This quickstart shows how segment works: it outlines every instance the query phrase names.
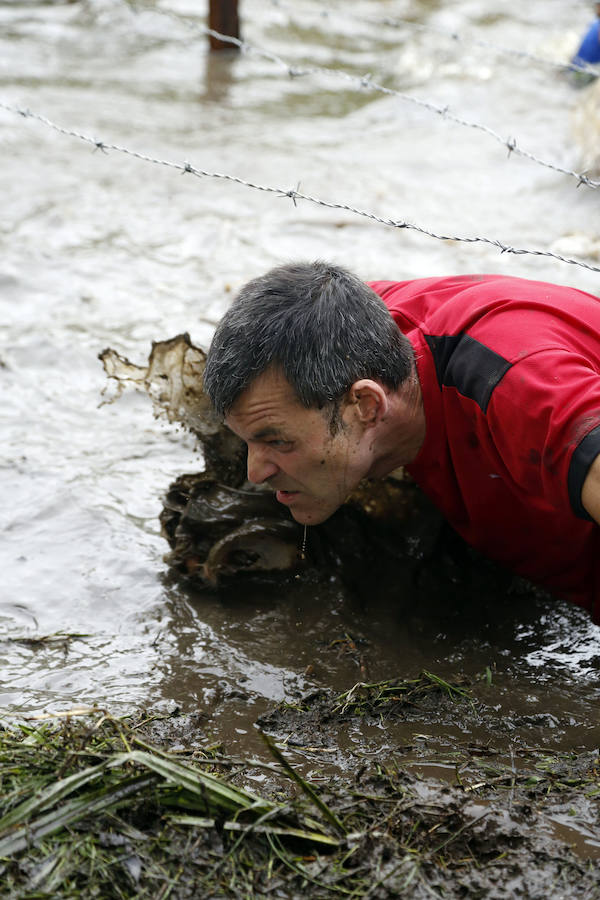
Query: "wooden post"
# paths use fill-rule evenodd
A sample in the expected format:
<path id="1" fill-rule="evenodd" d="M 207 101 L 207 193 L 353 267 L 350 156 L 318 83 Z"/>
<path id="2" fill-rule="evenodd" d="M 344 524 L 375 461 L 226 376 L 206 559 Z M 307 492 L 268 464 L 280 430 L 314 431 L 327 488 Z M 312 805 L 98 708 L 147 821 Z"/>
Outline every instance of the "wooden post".
<path id="1" fill-rule="evenodd" d="M 239 27 L 238 0 L 210 0 L 209 7 L 209 28 L 222 34 L 239 39 Z M 209 35 L 210 46 L 211 50 L 238 49 L 234 44 L 222 41 L 212 35 Z"/>

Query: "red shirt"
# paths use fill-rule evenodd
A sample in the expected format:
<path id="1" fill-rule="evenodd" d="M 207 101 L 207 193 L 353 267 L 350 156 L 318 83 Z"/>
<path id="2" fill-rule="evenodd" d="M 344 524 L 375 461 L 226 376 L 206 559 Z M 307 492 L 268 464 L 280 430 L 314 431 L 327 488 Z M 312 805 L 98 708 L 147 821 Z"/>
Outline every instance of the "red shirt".
<path id="1" fill-rule="evenodd" d="M 413 344 L 423 396 L 426 425 L 426 439 L 415 461 L 406 469 L 456 530 L 472 546 L 560 596 L 589 610 L 600 624 L 600 530 L 581 505 L 581 489 L 591 463 L 600 452 L 600 299 L 572 288 L 504 276 L 459 276 L 398 282 L 373 282 L 369 285 L 382 297 L 399 327 Z"/>

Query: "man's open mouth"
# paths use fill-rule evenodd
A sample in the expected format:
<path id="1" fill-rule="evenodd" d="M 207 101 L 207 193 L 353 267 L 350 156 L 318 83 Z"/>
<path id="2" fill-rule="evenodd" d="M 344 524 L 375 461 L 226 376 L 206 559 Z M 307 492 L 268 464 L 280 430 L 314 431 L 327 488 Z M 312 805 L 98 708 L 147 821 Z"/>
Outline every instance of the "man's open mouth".
<path id="1" fill-rule="evenodd" d="M 291 502 L 298 494 L 298 491 L 294 491 L 278 490 L 276 493 L 276 498 L 280 503 L 287 504 Z"/>

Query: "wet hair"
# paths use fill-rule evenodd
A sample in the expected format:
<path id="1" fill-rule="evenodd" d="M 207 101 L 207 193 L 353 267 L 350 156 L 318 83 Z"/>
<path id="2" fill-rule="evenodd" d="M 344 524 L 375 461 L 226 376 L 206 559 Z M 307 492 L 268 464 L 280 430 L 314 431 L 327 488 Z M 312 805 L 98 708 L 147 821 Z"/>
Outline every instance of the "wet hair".
<path id="1" fill-rule="evenodd" d="M 304 407 L 332 408 L 332 427 L 340 401 L 357 379 L 372 378 L 391 389 L 397 389 L 411 374 L 414 364 L 412 345 L 398 328 L 382 300 L 374 291 L 345 269 L 320 261 L 282 265 L 247 283 L 240 291 L 217 327 L 208 354 L 204 376 L 204 388 L 218 414 L 226 415 L 240 395 L 256 377 L 271 367 L 280 368 Z"/>

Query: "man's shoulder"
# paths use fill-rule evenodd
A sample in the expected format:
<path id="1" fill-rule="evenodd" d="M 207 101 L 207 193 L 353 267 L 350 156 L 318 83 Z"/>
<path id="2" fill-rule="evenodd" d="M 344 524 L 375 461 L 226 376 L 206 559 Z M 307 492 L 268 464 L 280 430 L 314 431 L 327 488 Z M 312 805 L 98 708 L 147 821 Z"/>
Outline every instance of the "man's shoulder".
<path id="1" fill-rule="evenodd" d="M 405 301 L 415 297 L 432 294 L 454 294 L 474 286 L 487 284 L 491 282 L 506 280 L 503 276 L 480 274 L 459 274 L 455 275 L 431 276 L 400 280 L 374 280 L 366 283 L 387 302 L 392 300 Z"/>
<path id="2" fill-rule="evenodd" d="M 381 297 L 392 315 L 402 327 L 402 321 L 406 320 L 425 331 L 438 315 L 443 312 L 443 320 L 449 315 L 459 323 L 462 316 L 468 315 L 476 303 L 478 298 L 491 283 L 498 281 L 501 276 L 485 275 L 454 275 L 450 276 L 436 276 L 399 281 L 382 280 L 368 282 L 369 286 Z"/>
<path id="3" fill-rule="evenodd" d="M 409 325 L 420 328 L 425 335 L 457 335 L 464 332 L 483 339 L 495 340 L 496 335 L 504 347 L 512 347 L 515 341 L 522 346 L 531 344 L 531 352 L 561 342 L 586 327 L 592 336 L 600 333 L 600 298 L 572 287 L 503 275 L 459 275 L 448 277 L 438 277 L 396 282 L 388 281 L 371 282 L 370 286 L 380 295 L 401 328 Z"/>

